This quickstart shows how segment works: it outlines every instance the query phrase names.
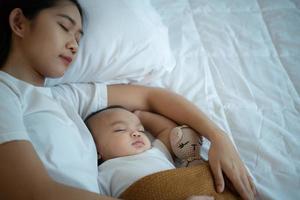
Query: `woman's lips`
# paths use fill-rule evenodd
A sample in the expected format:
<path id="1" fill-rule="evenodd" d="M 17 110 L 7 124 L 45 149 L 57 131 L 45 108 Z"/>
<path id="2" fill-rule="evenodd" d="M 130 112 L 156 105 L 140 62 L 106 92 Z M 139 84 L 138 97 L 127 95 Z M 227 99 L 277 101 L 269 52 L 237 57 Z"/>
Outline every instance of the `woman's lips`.
<path id="1" fill-rule="evenodd" d="M 72 58 L 67 56 L 62 56 L 61 54 L 60 58 L 64 61 L 63 62 L 68 65 L 72 62 Z"/>

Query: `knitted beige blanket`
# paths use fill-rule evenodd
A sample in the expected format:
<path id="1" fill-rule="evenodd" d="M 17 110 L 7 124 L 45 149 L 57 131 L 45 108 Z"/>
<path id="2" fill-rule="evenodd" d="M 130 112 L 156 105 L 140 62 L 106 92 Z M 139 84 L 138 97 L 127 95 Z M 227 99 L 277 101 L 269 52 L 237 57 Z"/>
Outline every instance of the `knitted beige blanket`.
<path id="1" fill-rule="evenodd" d="M 217 200 L 233 200 L 240 199 L 236 194 L 225 188 L 224 192 L 220 194 L 215 191 L 214 186 L 212 175 L 207 163 L 199 165 L 185 168 L 180 168 L 164 171 L 153 174 L 147 176 L 142 178 L 133 184 L 126 190 L 122 193 L 121 198 L 127 200 L 183 200 L 193 195 L 200 195 L 213 196 Z"/>

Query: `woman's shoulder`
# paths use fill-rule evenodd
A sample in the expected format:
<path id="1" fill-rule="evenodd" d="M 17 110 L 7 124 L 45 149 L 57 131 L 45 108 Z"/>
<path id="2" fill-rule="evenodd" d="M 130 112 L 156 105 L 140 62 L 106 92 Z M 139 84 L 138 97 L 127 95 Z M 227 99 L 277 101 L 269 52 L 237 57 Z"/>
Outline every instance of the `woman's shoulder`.
<path id="1" fill-rule="evenodd" d="M 19 101 L 17 102 L 22 102 L 29 98 L 30 100 L 34 97 L 36 98 L 41 95 L 51 95 L 51 93 L 50 89 L 42 87 L 36 87 L 30 84 L 16 78 L 2 71 L 0 71 L 0 94 L 1 104 L 8 101 L 14 102 Z"/>
<path id="2" fill-rule="evenodd" d="M 16 79 L 12 77 L 4 72 L 0 71 L 0 98 L 7 98 L 13 96 L 17 97 L 21 95 L 20 94 L 21 88 L 19 88 L 16 80 L 13 79 Z"/>

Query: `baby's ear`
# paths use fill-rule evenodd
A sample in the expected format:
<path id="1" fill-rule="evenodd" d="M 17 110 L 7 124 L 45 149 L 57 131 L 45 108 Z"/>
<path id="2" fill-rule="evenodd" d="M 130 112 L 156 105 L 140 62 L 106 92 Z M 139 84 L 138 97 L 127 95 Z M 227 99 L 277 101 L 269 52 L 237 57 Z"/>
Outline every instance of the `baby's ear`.
<path id="1" fill-rule="evenodd" d="M 172 144 L 176 144 L 180 142 L 182 140 L 183 134 L 180 126 L 178 126 L 176 127 L 171 130 L 170 137 L 170 143 Z"/>

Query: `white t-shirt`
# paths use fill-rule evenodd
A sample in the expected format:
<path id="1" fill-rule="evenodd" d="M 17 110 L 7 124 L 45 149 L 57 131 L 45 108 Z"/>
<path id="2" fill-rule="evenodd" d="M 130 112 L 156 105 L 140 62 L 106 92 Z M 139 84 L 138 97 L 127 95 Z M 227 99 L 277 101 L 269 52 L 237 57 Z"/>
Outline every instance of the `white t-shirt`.
<path id="1" fill-rule="evenodd" d="M 97 177 L 98 173 L 97 166 L 97 155 L 95 145 L 92 137 L 82 119 L 91 113 L 107 106 L 107 89 L 105 84 L 66 84 L 50 88 L 44 87 L 37 87 L 15 78 L 4 72 L 0 71 L 0 144 L 6 142 L 16 140 L 27 140 L 31 142 L 51 177 L 55 180 L 64 184 L 80 188 L 99 193 L 99 188 L 97 182 Z"/>
<path id="2" fill-rule="evenodd" d="M 156 139 L 152 144 L 152 148 L 142 153 L 130 156 L 121 157 L 108 160 L 101 164 L 98 168 L 99 173 L 98 177 L 99 187 L 100 193 L 106 195 L 114 197 L 118 197 L 132 184 L 139 179 L 145 176 L 161 171 L 175 168 L 172 158 L 168 150 L 160 140 Z"/>

